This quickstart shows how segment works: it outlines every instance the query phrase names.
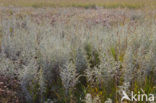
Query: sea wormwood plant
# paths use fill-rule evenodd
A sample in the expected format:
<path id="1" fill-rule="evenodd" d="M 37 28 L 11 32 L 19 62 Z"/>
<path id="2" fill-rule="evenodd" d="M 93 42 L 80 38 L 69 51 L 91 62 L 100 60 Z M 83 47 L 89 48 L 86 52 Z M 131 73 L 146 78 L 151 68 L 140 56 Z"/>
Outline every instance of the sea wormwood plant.
<path id="1" fill-rule="evenodd" d="M 66 90 L 66 94 L 68 94 L 68 93 L 70 89 L 70 88 L 74 88 L 75 86 L 78 82 L 79 78 L 79 74 L 77 73 L 75 64 L 71 61 L 72 62 L 66 62 L 68 63 L 64 65 L 60 70 L 60 75 L 62 82 L 63 85 Z"/>
<path id="2" fill-rule="evenodd" d="M 131 25 L 131 23 L 127 22 L 110 27 L 99 24 L 95 25 L 82 23 L 74 20 L 67 23 L 56 22 L 52 25 L 46 20 L 41 24 L 36 23 L 28 16 L 18 20 L 14 15 L 12 19 L 5 19 L 2 21 L 1 28 L 2 37 L 0 57 L 0 74 L 11 76 L 16 76 L 20 82 L 22 90 L 21 92 L 25 95 L 27 102 L 36 103 L 42 103 L 50 101 L 55 101 L 61 103 L 68 103 L 68 101 L 78 102 L 82 103 L 87 93 L 90 94 L 92 99 L 98 97 L 102 103 L 108 99 L 106 98 L 111 98 L 112 102 L 119 102 L 119 97 L 117 96 L 118 86 L 124 86 L 124 83 L 130 83 L 128 89 L 134 90 L 135 92 L 141 87 L 148 93 L 155 92 L 155 87 L 156 83 L 155 79 L 156 65 L 156 27 L 155 20 L 149 21 L 143 20 L 142 23 L 136 21 L 136 25 Z M 70 94 L 70 98 L 67 100 L 68 94 Z M 74 90 L 80 94 L 75 94 Z"/>

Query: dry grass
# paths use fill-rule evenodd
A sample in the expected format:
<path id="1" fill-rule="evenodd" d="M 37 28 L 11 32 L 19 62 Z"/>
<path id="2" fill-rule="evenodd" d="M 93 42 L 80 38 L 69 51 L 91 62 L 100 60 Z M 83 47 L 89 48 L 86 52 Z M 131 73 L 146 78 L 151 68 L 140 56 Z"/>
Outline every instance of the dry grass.
<path id="1" fill-rule="evenodd" d="M 139 8 L 144 8 L 146 7 L 155 8 L 156 4 L 156 1 L 154 0 L 0 0 L 1 7 L 2 6 L 9 6 L 26 7 L 75 7 L 92 8 L 96 8 L 96 6 L 107 8 L 130 8 L 134 9 Z"/>

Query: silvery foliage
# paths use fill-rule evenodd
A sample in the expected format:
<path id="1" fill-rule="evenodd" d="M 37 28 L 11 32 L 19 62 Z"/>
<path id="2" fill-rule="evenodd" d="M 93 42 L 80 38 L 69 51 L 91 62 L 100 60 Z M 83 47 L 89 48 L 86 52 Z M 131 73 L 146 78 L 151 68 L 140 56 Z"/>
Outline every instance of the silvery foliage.
<path id="1" fill-rule="evenodd" d="M 112 103 L 112 100 L 110 98 L 106 98 L 108 99 L 104 102 L 107 103 Z"/>
<path id="2" fill-rule="evenodd" d="M 125 82 L 129 82 L 134 79 L 143 80 L 144 77 L 151 74 L 148 74 L 152 71 L 154 71 L 156 66 L 155 59 L 156 55 L 155 57 L 156 52 L 155 49 L 156 44 L 155 46 L 156 37 L 155 32 L 156 25 L 154 24 L 153 24 L 148 28 L 144 25 L 138 26 L 135 32 L 137 33 L 135 34 L 130 35 L 128 41 L 128 45 L 127 49 L 125 53 L 123 65 L 125 72 Z M 147 24 L 145 25 L 150 25 L 148 24 Z"/>
<path id="3" fill-rule="evenodd" d="M 88 93 L 87 93 L 85 97 L 85 103 L 92 103 L 92 95 Z"/>
<path id="4" fill-rule="evenodd" d="M 122 66 L 124 78 L 124 82 L 130 82 L 135 78 L 139 79 L 146 76 L 152 71 L 156 72 L 156 25 L 153 20 L 153 22 L 148 24 L 148 23 L 139 24 L 136 26 L 129 26 L 128 23 L 124 25 L 110 28 L 106 28 L 101 25 L 94 25 L 88 26 L 77 22 L 73 22 L 68 24 L 63 24 L 59 22 L 52 26 L 46 19 L 43 24 L 37 24 L 32 21 L 28 16 L 23 19 L 17 20 L 16 16 L 11 19 L 6 19 L 2 20 L 2 48 L 0 62 L 0 67 L 1 73 L 9 75 L 18 74 L 21 81 L 22 88 L 25 94 L 26 94 L 27 100 L 31 100 L 31 96 L 28 91 L 27 88 L 28 83 L 37 75 L 40 75 L 36 78 L 39 80 L 40 87 L 42 92 L 44 93 L 47 81 L 52 84 L 52 79 L 55 79 L 55 75 L 60 75 L 64 86 L 67 89 L 74 87 L 78 81 L 78 77 L 77 71 L 82 71 L 80 70 L 85 69 L 85 73 L 88 81 L 92 83 L 102 82 L 106 82 L 110 79 L 115 76 L 119 73 L 120 66 Z M 85 43 L 91 43 L 95 49 L 99 52 L 100 56 L 100 64 L 94 68 L 90 68 L 90 64 L 87 61 L 83 50 Z M 76 50 L 75 56 L 73 58 L 75 63 L 71 62 L 65 62 L 71 59 L 71 54 L 72 50 Z M 115 48 L 115 51 L 117 56 L 117 60 L 114 59 L 110 51 L 111 48 Z M 118 60 L 122 56 L 123 61 Z"/>
<path id="5" fill-rule="evenodd" d="M 39 53 L 39 57 L 40 71 L 39 76 L 40 80 L 39 81 L 41 93 L 41 97 L 46 91 L 46 87 L 50 85 L 54 91 L 57 87 L 54 86 L 56 80 L 57 82 L 59 78 L 58 78 L 60 74 L 59 70 L 61 66 L 65 64 L 66 61 L 69 57 L 70 48 L 70 44 L 66 39 L 66 38 L 61 35 L 63 35 L 61 30 L 64 30 L 62 26 L 63 25 L 56 25 L 53 27 L 52 27 L 48 23 L 42 27 L 40 27 L 40 31 L 42 32 L 42 40 L 40 42 Z"/>
<path id="6" fill-rule="evenodd" d="M 91 97 L 93 96 L 89 93 L 87 93 L 85 97 L 85 101 L 84 99 L 85 103 L 101 103 L 100 99 L 98 95 L 94 97 Z"/>
<path id="7" fill-rule="evenodd" d="M 17 71 L 18 65 L 16 65 L 16 63 L 7 58 L 3 55 L 0 55 L 0 72 L 1 70 L 0 74 L 3 75 L 13 77 L 17 75 Z"/>
<path id="8" fill-rule="evenodd" d="M 31 18 L 27 17 L 23 20 L 17 20 L 17 19 L 13 17 L 12 19 L 6 20 L 4 19 L 2 22 L 2 28 L 3 26 L 2 33 L 3 31 L 2 40 L 2 49 L 1 53 L 6 57 L 6 62 L 8 62 L 7 59 L 14 63 L 15 67 L 13 66 L 8 69 L 12 70 L 12 69 L 16 70 L 16 73 L 20 80 L 21 86 L 26 98 L 28 102 L 32 101 L 32 98 L 28 90 L 28 86 L 30 86 L 31 81 L 34 80 L 35 75 L 37 75 L 37 71 L 38 67 L 39 67 L 35 58 L 37 55 L 38 47 L 39 45 L 37 41 L 38 41 L 38 36 L 36 32 L 33 31 L 37 31 L 38 27 L 36 24 L 31 23 L 30 19 Z M 8 64 L 11 65 L 11 63 Z M 6 74 L 8 72 L 7 70 Z"/>
<path id="9" fill-rule="evenodd" d="M 2 23 L 3 30 L 2 31 L 3 33 L 2 38 L 3 36 L 2 43 L 2 52 L 9 58 L 13 60 L 15 60 L 22 59 L 23 63 L 27 64 L 26 63 L 30 60 L 28 59 L 35 55 L 35 50 L 37 45 L 36 40 L 37 40 L 37 36 L 34 31 L 36 30 L 36 26 L 32 24 L 33 25 L 28 25 L 26 24 L 32 22 L 28 19 L 30 18 L 25 18 L 27 19 L 23 21 L 21 20 L 16 20 L 14 17 L 13 19 L 7 20 L 3 20 Z"/>
<path id="10" fill-rule="evenodd" d="M 21 72 L 18 73 L 20 73 L 19 77 L 21 81 L 21 86 L 26 98 L 27 102 L 32 102 L 33 92 L 31 95 L 30 93 L 28 88 L 29 88 L 33 85 L 32 82 L 32 81 L 37 83 L 38 79 L 38 72 L 39 66 L 36 60 L 35 59 L 31 59 L 28 65 L 24 66 L 26 65 L 23 65 L 23 69 L 19 71 Z"/>
<path id="11" fill-rule="evenodd" d="M 68 90 L 71 88 L 73 88 L 78 82 L 79 78 L 79 74 L 77 73 L 75 64 L 71 61 L 69 61 L 64 65 L 63 66 L 60 70 L 60 76 L 65 89 Z"/>
<path id="12" fill-rule="evenodd" d="M 102 53 L 98 53 L 100 54 L 99 58 L 100 56 L 100 63 L 99 65 L 92 68 L 91 69 L 89 65 L 90 65 L 88 62 L 88 69 L 86 69 L 85 73 L 88 81 L 93 84 L 100 83 L 106 83 L 110 80 L 116 75 L 118 71 L 117 71 L 120 67 L 121 63 L 117 61 L 116 61 L 110 56 L 106 55 Z"/>
<path id="13" fill-rule="evenodd" d="M 83 72 L 87 67 L 87 60 L 86 60 L 84 51 L 80 49 L 79 48 L 76 52 L 76 58 L 75 56 L 76 60 L 75 59 L 76 63 L 75 65 L 76 65 L 77 72 Z"/>
<path id="14" fill-rule="evenodd" d="M 93 98 L 93 103 L 102 103 L 99 96 L 98 95 Z"/>

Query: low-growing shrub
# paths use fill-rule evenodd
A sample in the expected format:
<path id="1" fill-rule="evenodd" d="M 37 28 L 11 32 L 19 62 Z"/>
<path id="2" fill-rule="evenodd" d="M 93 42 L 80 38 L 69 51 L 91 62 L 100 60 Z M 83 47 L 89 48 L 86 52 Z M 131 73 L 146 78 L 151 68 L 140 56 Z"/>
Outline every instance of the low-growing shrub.
<path id="1" fill-rule="evenodd" d="M 18 19 L 14 15 L 12 19 L 4 19 L 0 27 L 2 36 L 1 41 L 0 64 L 0 75 L 12 78 L 16 78 L 19 82 L 18 87 L 22 94 L 18 97 L 23 99 L 27 103 L 103 103 L 106 101 L 115 103 L 120 102 L 121 97 L 118 92 L 124 88 L 137 92 L 141 88 L 147 93 L 156 93 L 155 85 L 156 86 L 155 76 L 156 70 L 156 26 L 155 22 L 145 21 L 142 23 L 136 23 L 137 25 L 133 27 L 131 21 L 108 28 L 102 25 L 90 25 L 79 22 L 69 22 L 69 24 L 57 22 L 52 25 L 45 20 L 45 23 L 41 24 L 36 23 L 28 16 Z M 129 83 L 129 85 L 125 87 L 125 83 Z"/>

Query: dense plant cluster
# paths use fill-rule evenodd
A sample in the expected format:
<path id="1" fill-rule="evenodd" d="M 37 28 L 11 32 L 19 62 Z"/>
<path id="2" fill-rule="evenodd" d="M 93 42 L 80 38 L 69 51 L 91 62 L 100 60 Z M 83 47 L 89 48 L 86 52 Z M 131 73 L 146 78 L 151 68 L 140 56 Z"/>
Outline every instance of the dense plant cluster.
<path id="1" fill-rule="evenodd" d="M 115 103 L 120 102 L 120 94 L 119 92 L 121 89 L 132 90 L 136 92 L 141 88 L 147 93 L 156 93 L 156 88 L 155 90 L 156 83 L 155 79 L 156 75 L 156 21 L 152 20 L 140 22 L 129 22 L 109 27 L 100 24 L 92 25 L 82 23 L 77 21 L 65 23 L 56 22 L 52 24 L 45 20 L 44 23 L 40 24 L 35 23 L 29 16 L 22 18 L 18 18 L 14 17 L 10 19 L 3 19 L 1 26 L 1 35 L 2 33 L 1 41 L 0 64 L 0 75 L 6 77 L 14 78 L 13 80 L 18 81 L 18 89 L 16 89 L 21 95 L 18 96 L 23 99 L 22 103 L 105 103 L 103 102 Z M 0 89 L 1 91 L 1 84 Z"/>

